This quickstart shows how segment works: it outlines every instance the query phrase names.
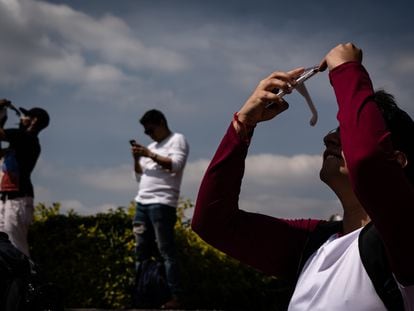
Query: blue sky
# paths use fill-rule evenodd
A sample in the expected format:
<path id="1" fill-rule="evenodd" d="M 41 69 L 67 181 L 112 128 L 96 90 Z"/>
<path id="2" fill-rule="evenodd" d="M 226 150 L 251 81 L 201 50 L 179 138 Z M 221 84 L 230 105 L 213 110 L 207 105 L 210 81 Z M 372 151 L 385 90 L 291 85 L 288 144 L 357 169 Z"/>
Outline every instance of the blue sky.
<path id="1" fill-rule="evenodd" d="M 401 106 L 414 116 L 412 80 L 414 69 L 413 5 L 411 1 L 290 1 L 196 1 L 84 0 L 64 1 L 0 0 L 0 96 L 12 100 L 15 105 L 24 107 L 41 106 L 51 113 L 51 125 L 40 135 L 43 151 L 33 176 L 37 202 L 61 202 L 64 210 L 72 209 L 82 214 L 89 214 L 119 206 L 127 206 L 136 194 L 137 186 L 132 177 L 132 162 L 128 142 L 131 137 L 144 144 L 150 143 L 137 120 L 147 109 L 160 109 L 167 115 L 171 129 L 187 136 L 191 150 L 182 186 L 182 196 L 194 201 L 202 175 L 232 117 L 248 97 L 259 81 L 273 71 L 317 64 L 328 51 L 339 43 L 352 41 L 364 50 L 364 62 L 376 88 L 384 88 L 395 95 Z M 335 98 L 325 72 L 307 81 L 307 87 L 319 112 L 319 121 L 315 128 L 308 125 L 310 113 L 303 99 L 297 94 L 286 96 L 291 108 L 278 118 L 258 126 L 251 145 L 240 201 L 243 209 L 281 217 L 327 217 L 341 210 L 336 198 L 318 178 L 323 134 L 336 126 L 336 111 Z M 16 121 L 11 113 L 8 127 L 15 126 Z"/>

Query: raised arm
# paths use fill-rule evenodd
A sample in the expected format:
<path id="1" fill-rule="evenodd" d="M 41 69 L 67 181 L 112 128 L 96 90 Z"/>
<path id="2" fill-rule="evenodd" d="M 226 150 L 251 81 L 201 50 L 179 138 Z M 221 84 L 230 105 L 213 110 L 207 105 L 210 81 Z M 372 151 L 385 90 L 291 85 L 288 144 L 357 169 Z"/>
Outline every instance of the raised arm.
<path id="1" fill-rule="evenodd" d="M 396 151 L 393 146 L 390 132 L 386 125 L 383 115 L 374 98 L 374 93 L 370 77 L 361 63 L 362 57 L 361 51 L 352 44 L 338 45 L 326 56 L 327 64 L 330 70 L 330 79 L 335 91 L 339 107 L 338 117 L 343 151 L 345 156 L 351 182 L 355 193 L 377 228 L 385 244 L 393 270 L 399 282 L 404 285 L 414 285 L 414 251 L 412 247 L 414 232 L 412 225 L 414 217 L 414 192 L 413 183 L 406 177 L 403 166 L 396 159 L 394 155 Z"/>
<path id="2" fill-rule="evenodd" d="M 299 69 L 286 73 L 277 72 L 262 80 L 247 102 L 235 116 L 215 154 L 206 172 L 200 187 L 191 227 L 206 241 L 215 247 L 237 259 L 269 274 L 292 279 L 296 274 L 299 260 L 308 232 L 316 226 L 317 221 L 305 220 L 289 221 L 258 214 L 246 212 L 239 209 L 238 203 L 242 178 L 244 173 L 245 158 L 247 155 L 249 142 L 255 126 L 259 122 L 271 119 L 288 108 L 287 103 L 276 96 L 270 91 L 276 88 L 282 88 L 289 92 L 288 83 L 294 84 L 294 79 L 303 69 Z M 265 107 L 270 102 L 275 102 L 271 110 Z"/>
<path id="3" fill-rule="evenodd" d="M 5 99 L 0 99 L 0 141 L 2 141 L 6 139 L 6 135 L 4 131 L 4 126 L 7 120 L 7 106 L 11 104 L 11 103 L 9 100 Z"/>

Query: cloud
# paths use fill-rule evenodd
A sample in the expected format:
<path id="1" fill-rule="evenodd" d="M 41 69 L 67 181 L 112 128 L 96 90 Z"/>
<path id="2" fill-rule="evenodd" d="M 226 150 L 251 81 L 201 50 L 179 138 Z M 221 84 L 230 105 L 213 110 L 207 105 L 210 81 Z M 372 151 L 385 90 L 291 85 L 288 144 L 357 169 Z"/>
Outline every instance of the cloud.
<path id="1" fill-rule="evenodd" d="M 57 57 L 51 58 L 40 58 L 33 64 L 32 71 L 34 75 L 46 78 L 48 80 L 63 83 L 77 84 L 81 82 L 89 85 L 104 85 L 106 86 L 112 83 L 120 83 L 128 79 L 127 78 L 122 71 L 115 67 L 107 64 L 97 64 L 87 65 L 84 58 L 79 54 L 62 51 L 62 54 Z"/>
<path id="2" fill-rule="evenodd" d="M 287 156 L 268 154 L 259 154 L 257 155 L 248 156 L 246 162 L 246 178 L 251 183 L 259 185 L 269 185 L 270 182 L 274 185 L 288 185 L 288 187 L 300 183 L 307 183 L 310 179 L 314 179 L 317 174 L 322 162 L 321 155 L 301 155 Z"/>
<path id="3" fill-rule="evenodd" d="M 299 155 L 287 156 L 267 154 L 256 154 L 247 157 L 245 173 L 240 198 L 240 208 L 250 211 L 278 217 L 297 218 L 318 217 L 324 219 L 335 213 L 341 213 L 339 202 L 331 192 L 319 179 L 319 171 L 321 164 L 321 155 Z M 210 161 L 205 159 L 189 162 L 186 168 L 181 192 L 184 197 L 196 198 L 202 178 Z"/>
<path id="4" fill-rule="evenodd" d="M 334 214 L 342 214 L 340 203 L 338 199 L 332 199 L 328 197 L 324 199 L 318 199 L 307 197 L 302 198 L 293 196 L 269 194 L 263 194 L 247 198 L 242 197 L 240 201 L 240 208 L 250 212 L 255 212 L 281 218 L 294 218 L 301 219 L 305 218 L 327 219 Z"/>
<path id="5" fill-rule="evenodd" d="M 123 20 L 109 14 L 99 18 L 94 18 L 64 5 L 56 5 L 40 1 L 24 0 L 0 0 L 0 38 L 2 42 L 2 49 L 0 53 L 0 68 L 2 72 L 1 84 L 16 83 L 32 78 L 41 78 L 48 82 L 75 83 L 101 82 L 105 81 L 110 82 L 122 81 L 126 75 L 123 68 L 130 70 L 145 70 L 149 69 L 164 72 L 179 71 L 187 66 L 185 59 L 174 51 L 168 50 L 164 47 L 149 46 L 140 41 L 133 32 Z"/>
<path id="6" fill-rule="evenodd" d="M 82 202 L 75 200 L 65 200 L 59 203 L 61 203 L 61 210 L 59 210 L 63 213 L 66 213 L 73 210 L 76 213 L 82 215 L 93 215 L 97 213 L 102 213 L 107 212 L 111 209 L 114 210 L 118 207 L 116 204 L 112 204 L 108 203 L 96 206 L 85 206 Z"/>
<path id="7" fill-rule="evenodd" d="M 77 173 L 79 181 L 84 185 L 91 188 L 102 191 L 108 191 L 116 193 L 118 192 L 123 193 L 127 191 L 133 191 L 137 189 L 137 184 L 133 178 L 132 165 L 121 165 L 121 166 L 109 168 L 102 168 L 83 170 L 78 170 L 78 173 Z"/>
<path id="8" fill-rule="evenodd" d="M 200 184 L 202 178 L 210 162 L 210 160 L 206 159 L 200 159 L 187 163 L 185 169 L 183 179 L 183 186 L 187 187 L 191 185 L 198 184 Z"/>
<path id="9" fill-rule="evenodd" d="M 338 201 L 330 190 L 319 179 L 319 172 L 322 162 L 321 155 L 308 155 L 304 154 L 289 156 L 266 154 L 259 154 L 247 157 L 245 175 L 240 196 L 240 207 L 248 211 L 261 213 L 277 217 L 288 218 L 305 218 L 312 217 L 324 219 L 335 213 L 340 213 Z"/>
<path id="10" fill-rule="evenodd" d="M 260 80 L 275 70 L 286 70 L 298 66 L 314 65 L 336 44 L 352 40 L 363 48 L 366 66 L 376 87 L 385 86 L 413 112 L 411 99 L 414 95 L 409 84 L 412 65 L 412 40 L 409 31 L 413 19 L 396 7 L 390 11 L 386 3 L 375 5 L 375 16 L 395 17 L 393 26 L 383 23 L 381 18 L 363 25 L 354 21 L 363 21 L 367 11 L 372 12 L 372 4 L 362 4 L 349 16 L 338 20 L 338 13 L 348 6 L 325 5 L 325 18 L 315 18 L 321 7 L 305 1 L 285 5 L 283 13 L 276 20 L 267 0 L 258 5 L 250 1 L 229 2 L 215 1 L 201 4 L 187 0 L 181 8 L 176 3 L 156 0 L 150 3 L 127 1 L 121 5 L 107 1 L 66 1 L 0 0 L 0 72 L 0 86 L 4 95 L 23 105 L 37 103 L 50 111 L 52 118 L 51 126 L 42 136 L 42 154 L 48 163 L 39 163 L 35 173 L 38 198 L 64 202 L 86 212 L 119 204 L 126 205 L 136 192 L 137 186 L 131 175 L 126 148 L 128 138 L 137 135 L 137 119 L 146 109 L 157 108 L 166 113 L 169 123 L 178 131 L 184 133 L 190 142 L 192 159 L 187 165 L 182 188 L 183 197 L 195 200 L 202 176 L 209 162 L 206 158 L 213 152 L 232 115 L 246 99 Z M 291 108 L 277 119 L 257 127 L 247 165 L 241 196 L 241 206 L 259 212 L 296 216 L 315 213 L 325 218 L 325 213 L 336 201 L 329 189 L 318 181 L 319 155 L 298 155 L 304 153 L 318 154 L 321 145 L 320 137 L 337 124 L 335 98 L 326 72 L 308 81 L 307 87 L 319 111 L 320 121 L 316 127 L 309 131 L 309 112 L 302 98 L 295 92 L 287 98 Z M 384 37 L 392 38 L 392 44 L 384 45 Z M 299 7 L 311 14 L 297 14 Z"/>
<path id="11" fill-rule="evenodd" d="M 240 206 L 247 210 L 277 216 L 304 217 L 317 216 L 325 218 L 334 213 L 331 206 L 337 206 L 335 200 L 327 189 L 318 179 L 318 173 L 321 162 L 320 155 L 300 155 L 288 156 L 265 154 L 256 154 L 247 157 L 245 174 L 242 187 Z M 56 168 L 51 165 L 41 161 L 39 166 L 37 175 L 46 178 L 56 178 L 63 176 L 72 183 L 77 185 L 94 197 L 101 198 L 100 203 L 87 207 L 79 198 L 66 196 L 62 204 L 66 210 L 71 208 L 80 213 L 88 213 L 97 212 L 125 204 L 127 193 L 132 199 L 137 189 L 137 185 L 133 178 L 130 164 L 123 164 L 115 167 L 93 168 L 86 170 L 82 168 L 72 169 L 66 172 L 64 168 Z M 187 163 L 181 189 L 182 198 L 195 202 L 200 184 L 210 160 L 204 159 L 198 159 Z M 50 194 L 57 192 L 44 186 L 38 186 L 40 193 L 36 195 L 42 201 L 51 199 Z M 118 200 L 118 204 L 113 203 Z"/>
<path id="12" fill-rule="evenodd" d="M 245 170 L 239 204 L 241 209 L 282 218 L 306 218 L 310 217 L 328 219 L 332 214 L 341 213 L 339 202 L 330 191 L 319 179 L 319 171 L 321 164 L 321 155 L 299 155 L 287 156 L 267 154 L 256 154 L 247 157 Z M 191 163 L 187 166 L 182 189 L 182 193 L 192 193 L 196 195 L 202 178 L 209 163 L 207 160 L 202 159 Z"/>

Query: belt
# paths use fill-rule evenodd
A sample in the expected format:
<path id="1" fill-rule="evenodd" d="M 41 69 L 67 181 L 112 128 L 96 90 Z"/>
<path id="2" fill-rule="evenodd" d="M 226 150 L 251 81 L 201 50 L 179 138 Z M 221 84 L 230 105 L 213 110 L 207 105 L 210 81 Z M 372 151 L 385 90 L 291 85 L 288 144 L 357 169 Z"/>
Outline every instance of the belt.
<path id="1" fill-rule="evenodd" d="M 12 200 L 17 198 L 24 197 L 24 195 L 20 193 L 16 192 L 3 192 L 1 193 L 0 194 L 0 200 L 4 202 L 8 200 Z"/>

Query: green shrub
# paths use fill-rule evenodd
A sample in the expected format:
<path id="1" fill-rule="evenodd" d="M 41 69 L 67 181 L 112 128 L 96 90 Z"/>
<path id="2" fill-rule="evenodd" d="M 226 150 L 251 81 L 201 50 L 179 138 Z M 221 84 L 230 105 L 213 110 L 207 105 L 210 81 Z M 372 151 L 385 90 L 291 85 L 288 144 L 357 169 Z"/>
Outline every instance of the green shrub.
<path id="1" fill-rule="evenodd" d="M 35 221 L 30 230 L 29 237 L 32 258 L 40 267 L 44 278 L 59 285 L 65 294 L 65 307 L 100 308 L 130 308 L 131 290 L 134 279 L 134 239 L 131 226 L 134 209 L 132 203 L 129 208 L 120 208 L 91 216 L 80 216 L 73 212 L 61 215 L 59 203 L 55 203 L 50 208 L 41 203 L 36 206 Z M 287 298 L 284 284 L 276 279 L 267 277 L 218 251 L 201 240 L 190 228 L 188 224 L 178 221 L 176 227 L 176 236 L 186 305 L 190 308 L 236 310 L 279 310 L 284 304 Z M 190 201 L 183 201 L 179 209 L 179 215 L 182 216 L 183 210 L 191 206 Z"/>

